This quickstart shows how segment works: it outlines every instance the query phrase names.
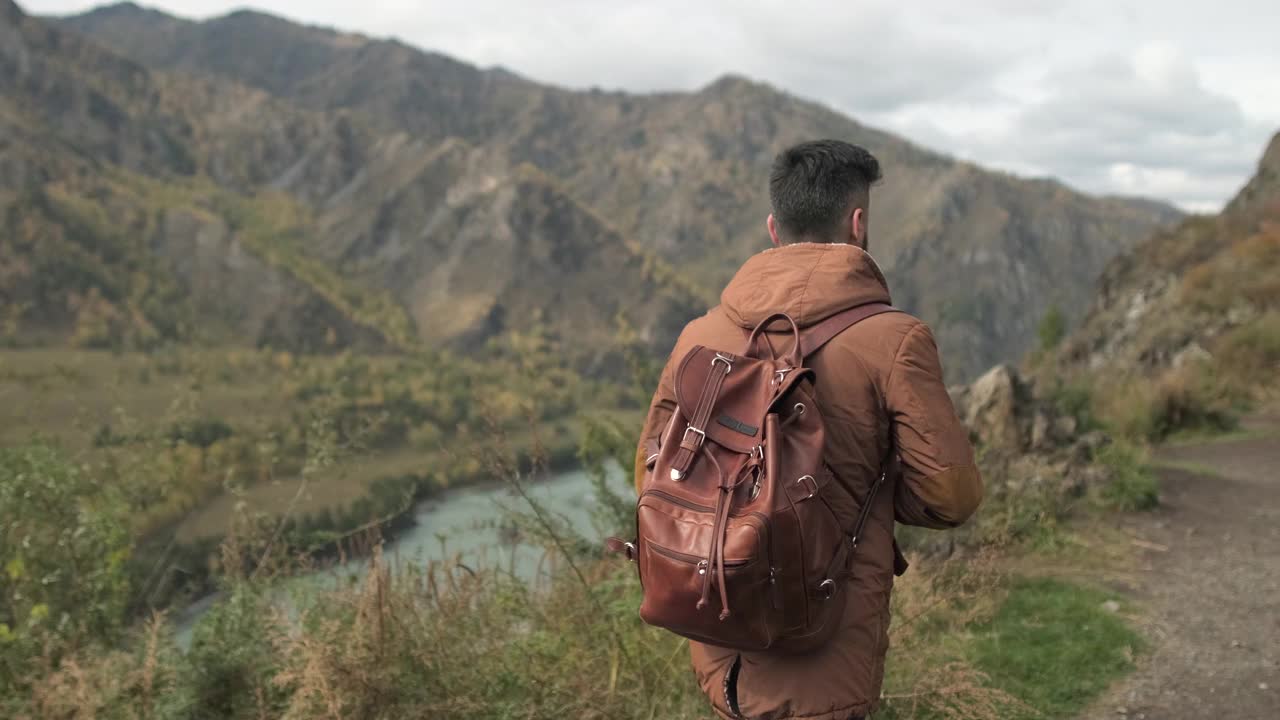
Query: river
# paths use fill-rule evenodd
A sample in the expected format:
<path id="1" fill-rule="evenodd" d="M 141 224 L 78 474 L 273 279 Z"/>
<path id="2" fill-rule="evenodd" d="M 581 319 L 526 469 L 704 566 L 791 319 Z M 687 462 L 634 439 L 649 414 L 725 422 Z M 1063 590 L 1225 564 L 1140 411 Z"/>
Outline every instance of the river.
<path id="1" fill-rule="evenodd" d="M 394 564 L 410 563 L 423 564 L 433 561 L 456 561 L 472 568 L 501 568 L 527 580 L 535 578 L 547 562 L 545 549 L 520 542 L 512 537 L 510 511 L 530 511 L 529 505 L 506 484 L 454 489 L 418 505 L 414 511 L 414 525 L 402 531 L 384 546 L 384 556 Z M 527 491 L 544 508 L 564 518 L 575 530 L 593 538 L 601 536 L 594 523 L 592 510 L 596 505 L 596 493 L 588 474 L 580 469 L 557 474 L 542 482 L 527 484 Z M 281 597 L 287 597 L 287 588 L 297 583 L 326 584 L 349 581 L 353 577 L 360 577 L 367 571 L 368 558 L 360 558 L 304 576 L 290 578 L 281 589 Z M 197 600 L 176 616 L 176 640 L 181 648 L 188 648 L 195 623 L 219 600 L 219 593 Z M 626 490 L 622 469 L 614 465 L 608 470 L 619 491 Z"/>

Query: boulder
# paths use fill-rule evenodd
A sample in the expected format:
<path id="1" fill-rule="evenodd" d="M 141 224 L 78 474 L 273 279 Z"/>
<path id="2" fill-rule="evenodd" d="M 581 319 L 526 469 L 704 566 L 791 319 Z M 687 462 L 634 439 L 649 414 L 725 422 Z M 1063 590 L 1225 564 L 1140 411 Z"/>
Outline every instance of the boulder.
<path id="1" fill-rule="evenodd" d="M 957 410 L 962 420 L 978 438 L 982 444 L 1007 449 L 1019 449 L 1022 445 L 1023 432 L 1020 426 L 1021 382 L 1014 369 L 1006 365 L 997 365 L 960 392 L 952 394 L 957 400 Z"/>

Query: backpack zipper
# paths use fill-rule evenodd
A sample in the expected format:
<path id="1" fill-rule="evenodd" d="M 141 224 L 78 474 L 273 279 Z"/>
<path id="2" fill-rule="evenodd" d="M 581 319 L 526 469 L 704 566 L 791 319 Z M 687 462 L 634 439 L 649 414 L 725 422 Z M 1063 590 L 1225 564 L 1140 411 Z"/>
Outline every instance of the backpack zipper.
<path id="1" fill-rule="evenodd" d="M 669 549 L 665 547 L 652 542 L 645 543 L 656 552 L 669 558 L 695 565 L 701 565 L 705 563 L 705 558 Z M 725 560 L 725 567 L 743 567 L 755 561 L 754 557 L 753 559 L 747 559 Z"/>
<path id="2" fill-rule="evenodd" d="M 639 500 L 643 501 L 644 497 L 652 495 L 663 500 L 690 510 L 706 513 L 714 513 L 714 508 L 689 501 L 658 489 L 648 489 L 641 496 Z M 752 511 L 745 513 L 730 513 L 730 517 L 743 517 L 754 516 L 760 519 L 762 526 L 767 525 L 767 517 L 762 511 Z"/>
<path id="3" fill-rule="evenodd" d="M 640 499 L 642 501 L 645 496 L 653 495 L 667 501 L 690 510 L 707 513 L 711 513 L 714 509 L 712 507 L 699 504 L 672 495 L 660 490 L 651 489 L 644 492 Z"/>

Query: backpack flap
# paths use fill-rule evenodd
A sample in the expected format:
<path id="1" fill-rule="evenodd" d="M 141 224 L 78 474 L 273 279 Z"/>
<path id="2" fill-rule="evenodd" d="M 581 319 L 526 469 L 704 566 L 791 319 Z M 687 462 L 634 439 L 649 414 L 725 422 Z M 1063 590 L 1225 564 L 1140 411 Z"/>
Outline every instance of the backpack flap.
<path id="1" fill-rule="evenodd" d="M 772 362 L 730 354 L 702 346 L 698 346 L 689 351 L 678 367 L 675 379 L 676 401 L 687 422 L 694 422 L 693 414 L 713 372 L 724 375 L 705 427 L 693 429 L 705 433 L 705 437 L 732 451 L 747 454 L 763 443 L 763 420 L 774 397 L 768 391 L 774 368 Z M 686 433 L 685 428 L 679 428 L 680 433 Z"/>

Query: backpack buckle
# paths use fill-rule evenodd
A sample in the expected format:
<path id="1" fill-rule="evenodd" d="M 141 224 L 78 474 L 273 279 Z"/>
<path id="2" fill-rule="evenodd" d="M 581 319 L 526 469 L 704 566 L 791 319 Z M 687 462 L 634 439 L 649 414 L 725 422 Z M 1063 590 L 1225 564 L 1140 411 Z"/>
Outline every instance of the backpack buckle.
<path id="1" fill-rule="evenodd" d="M 689 432 L 695 433 L 698 436 L 693 445 L 693 449 L 695 449 L 705 442 L 706 432 L 689 424 L 686 429 L 682 438 L 682 445 L 683 445 L 689 442 Z"/>
<path id="2" fill-rule="evenodd" d="M 725 365 L 725 374 L 727 375 L 731 371 L 734 359 L 719 352 L 717 352 L 711 363 L 713 368 L 717 362 L 723 362 Z"/>

